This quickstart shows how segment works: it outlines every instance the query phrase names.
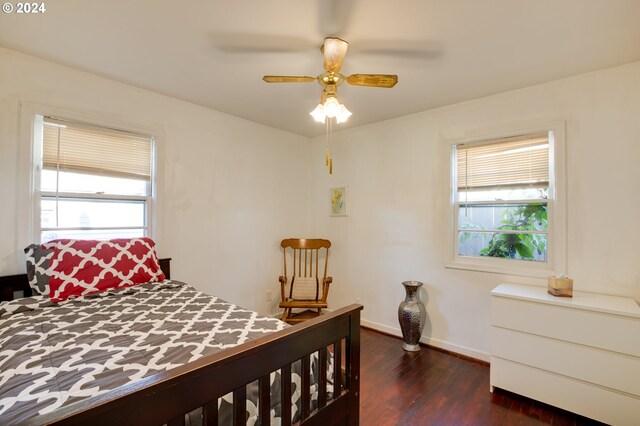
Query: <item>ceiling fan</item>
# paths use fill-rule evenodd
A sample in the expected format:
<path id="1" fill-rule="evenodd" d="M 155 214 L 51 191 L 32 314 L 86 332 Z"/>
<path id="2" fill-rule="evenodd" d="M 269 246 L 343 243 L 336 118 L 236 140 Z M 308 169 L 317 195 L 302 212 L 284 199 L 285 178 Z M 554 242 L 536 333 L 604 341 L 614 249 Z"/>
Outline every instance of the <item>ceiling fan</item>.
<path id="1" fill-rule="evenodd" d="M 327 124 L 327 143 L 325 159 L 325 163 L 331 175 L 333 170 L 333 160 L 330 151 L 331 119 L 334 118 L 337 123 L 345 122 L 352 114 L 337 98 L 337 88 L 345 81 L 351 85 L 371 87 L 391 88 L 395 86 L 398 80 L 397 75 L 377 74 L 354 74 L 347 77 L 340 73 L 349 43 L 336 37 L 326 37 L 320 50 L 323 54 L 325 71 L 316 77 L 306 76 L 279 76 L 267 75 L 262 78 L 266 83 L 301 83 L 317 81 L 323 88 L 322 97 L 320 103 L 310 114 L 316 121 Z"/>
<path id="2" fill-rule="evenodd" d="M 389 88 L 395 86 L 398 80 L 397 75 L 377 74 L 354 74 L 346 76 L 340 73 L 348 47 L 348 42 L 336 37 L 326 37 L 321 48 L 323 55 L 325 72 L 316 77 L 306 76 L 281 76 L 267 75 L 262 78 L 266 83 L 301 83 L 317 81 L 323 88 L 321 102 L 311 114 L 316 121 L 324 123 L 327 118 L 336 118 L 337 123 L 344 122 L 351 114 L 346 107 L 338 102 L 337 95 L 337 89 L 345 80 L 348 84 L 359 86 Z"/>

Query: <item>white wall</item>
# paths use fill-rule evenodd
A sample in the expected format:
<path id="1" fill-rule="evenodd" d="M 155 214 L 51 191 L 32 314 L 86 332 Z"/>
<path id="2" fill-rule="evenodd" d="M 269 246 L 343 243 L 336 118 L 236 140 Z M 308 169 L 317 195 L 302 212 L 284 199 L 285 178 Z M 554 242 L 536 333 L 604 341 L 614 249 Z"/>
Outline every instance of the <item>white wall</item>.
<path id="1" fill-rule="evenodd" d="M 565 118 L 567 126 L 568 273 L 575 278 L 575 289 L 631 296 L 640 301 L 640 208 L 638 163 L 640 159 L 640 62 L 425 112 L 333 134 L 334 176 L 329 176 L 324 164 L 324 136 L 312 140 L 243 120 L 188 103 L 0 48 L 0 276 L 23 271 L 18 217 L 26 213 L 19 210 L 19 102 L 24 101 L 160 129 L 163 133 L 161 255 L 173 257 L 173 275 L 203 290 L 267 314 L 278 302 L 265 303 L 265 292 L 271 288 L 277 300 L 280 260 L 278 243 L 282 237 L 301 235 L 325 237 L 333 241 L 330 269 L 334 277 L 329 304 L 333 308 L 361 299 L 365 306 L 364 323 L 398 334 L 396 308 L 404 296 L 402 280 L 413 279 L 424 281 L 428 320 L 422 340 L 485 360 L 489 351 L 489 291 L 504 279 L 544 285 L 544 281 L 444 268 L 447 170 L 443 141 L 514 123 Z M 328 218 L 328 187 L 348 184 L 348 218 Z M 305 196 L 310 185 L 313 189 L 311 200 Z"/>
<path id="2" fill-rule="evenodd" d="M 330 177 L 324 165 L 324 137 L 313 138 L 311 159 L 314 172 L 313 231 L 333 241 L 331 271 L 334 279 L 329 301 L 333 307 L 351 303 L 359 297 L 365 306 L 363 317 L 365 323 L 398 334 L 397 306 L 405 296 L 401 281 L 413 279 L 425 282 L 422 298 L 426 301 L 428 317 L 422 341 L 487 360 L 490 349 L 490 290 L 504 280 L 546 285 L 544 280 L 500 276 L 496 274 L 448 269 L 444 268 L 444 244 L 447 237 L 446 217 L 448 167 L 444 148 L 446 140 L 465 137 L 479 131 L 539 120 L 566 120 L 567 144 L 568 274 L 574 278 L 574 289 L 631 296 L 640 301 L 640 167 L 640 62 L 617 67 L 399 118 L 333 134 L 334 174 Z M 328 187 L 348 184 L 348 218 L 328 218 Z"/>
<path id="3" fill-rule="evenodd" d="M 161 256 L 173 257 L 172 271 L 175 278 L 188 282 L 203 290 L 264 313 L 271 313 L 276 302 L 266 304 L 264 296 L 269 288 L 277 297 L 277 277 L 280 272 L 279 242 L 282 238 L 304 233 L 308 226 L 308 200 L 306 195 L 311 175 L 307 167 L 310 139 L 236 118 L 185 102 L 8 50 L 0 48 L 0 201 L 0 275 L 23 272 L 21 245 L 18 229 L 19 206 L 21 200 L 19 176 L 19 104 L 23 101 L 155 129 L 162 133 L 162 176 L 163 222 L 160 227 L 159 251 Z"/>

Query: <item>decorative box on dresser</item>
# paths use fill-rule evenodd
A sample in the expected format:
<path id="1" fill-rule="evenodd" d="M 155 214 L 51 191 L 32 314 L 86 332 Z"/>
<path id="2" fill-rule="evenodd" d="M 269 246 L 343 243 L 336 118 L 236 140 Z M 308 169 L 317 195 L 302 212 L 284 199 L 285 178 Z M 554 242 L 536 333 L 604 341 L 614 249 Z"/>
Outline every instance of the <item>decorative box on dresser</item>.
<path id="1" fill-rule="evenodd" d="M 544 287 L 510 284 L 501 284 L 492 291 L 492 348 L 490 378 L 491 392 L 496 386 L 596 420 L 615 425 L 640 425 L 640 305 L 630 298 L 573 291 L 573 298 L 556 297 L 549 295 Z"/>

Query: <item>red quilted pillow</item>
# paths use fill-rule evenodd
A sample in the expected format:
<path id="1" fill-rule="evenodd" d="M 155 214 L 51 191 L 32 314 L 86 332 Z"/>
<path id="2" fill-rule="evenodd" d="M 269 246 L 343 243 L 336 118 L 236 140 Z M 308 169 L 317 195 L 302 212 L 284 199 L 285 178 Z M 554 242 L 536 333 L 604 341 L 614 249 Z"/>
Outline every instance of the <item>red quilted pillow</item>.
<path id="1" fill-rule="evenodd" d="M 52 272 L 49 283 L 51 300 L 55 302 L 62 301 L 74 296 L 82 296 L 114 289 L 122 288 L 145 283 L 164 280 L 165 276 L 160 269 L 154 241 L 148 238 L 134 238 L 132 239 L 115 239 L 106 241 L 90 240 L 74 240 L 66 239 L 54 240 L 42 245 L 46 249 L 53 249 L 53 255 L 50 261 Z"/>

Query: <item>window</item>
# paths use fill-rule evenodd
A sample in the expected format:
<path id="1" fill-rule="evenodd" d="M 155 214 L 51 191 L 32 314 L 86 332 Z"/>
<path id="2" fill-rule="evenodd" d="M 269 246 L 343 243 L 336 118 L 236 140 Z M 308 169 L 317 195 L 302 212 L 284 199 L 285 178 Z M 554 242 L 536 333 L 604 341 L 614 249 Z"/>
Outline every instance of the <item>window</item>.
<path id="1" fill-rule="evenodd" d="M 44 116 L 36 116 L 34 134 L 34 156 L 36 167 L 34 173 L 35 193 L 35 220 L 42 243 L 57 238 L 100 239 L 151 236 L 152 184 L 152 165 L 154 141 L 152 137 Z"/>
<path id="2" fill-rule="evenodd" d="M 558 195 L 559 174 L 555 166 L 560 144 L 556 129 L 546 129 L 512 136 L 465 141 L 452 144 L 452 200 L 450 212 L 452 219 L 452 240 L 447 266 L 521 275 L 545 276 L 563 269 L 562 207 Z"/>

